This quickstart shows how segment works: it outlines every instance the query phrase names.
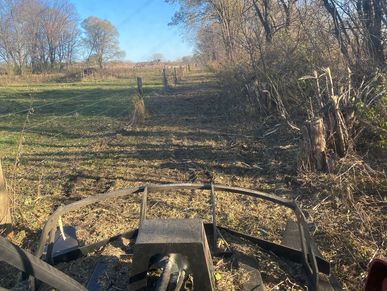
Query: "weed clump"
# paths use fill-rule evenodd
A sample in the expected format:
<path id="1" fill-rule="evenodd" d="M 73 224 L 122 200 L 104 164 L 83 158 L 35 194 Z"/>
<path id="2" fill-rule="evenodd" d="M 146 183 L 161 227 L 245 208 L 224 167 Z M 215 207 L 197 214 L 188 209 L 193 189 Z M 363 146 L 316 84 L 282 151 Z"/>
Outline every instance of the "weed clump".
<path id="1" fill-rule="evenodd" d="M 131 111 L 130 109 L 131 115 L 131 120 L 130 124 L 133 125 L 137 124 L 141 124 L 144 122 L 146 115 L 144 99 L 140 96 L 138 94 L 134 94 L 130 99 L 130 103 Z"/>

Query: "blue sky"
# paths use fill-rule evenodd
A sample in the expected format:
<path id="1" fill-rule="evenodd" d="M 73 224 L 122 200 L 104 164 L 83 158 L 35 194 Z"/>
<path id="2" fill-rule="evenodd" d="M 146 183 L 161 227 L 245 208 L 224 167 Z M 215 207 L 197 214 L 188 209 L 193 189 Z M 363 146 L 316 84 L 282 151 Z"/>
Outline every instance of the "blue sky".
<path id="1" fill-rule="evenodd" d="M 121 47 L 126 53 L 126 59 L 134 61 L 145 61 L 150 59 L 153 54 L 158 53 L 162 53 L 166 59 L 171 60 L 184 56 L 191 55 L 193 50 L 193 44 L 188 37 L 183 37 L 183 32 L 181 28 L 168 25 L 174 12 L 178 10 L 178 5 L 167 4 L 164 0 L 72 0 L 82 20 L 90 16 L 95 16 L 110 20 L 120 33 L 120 43 Z"/>

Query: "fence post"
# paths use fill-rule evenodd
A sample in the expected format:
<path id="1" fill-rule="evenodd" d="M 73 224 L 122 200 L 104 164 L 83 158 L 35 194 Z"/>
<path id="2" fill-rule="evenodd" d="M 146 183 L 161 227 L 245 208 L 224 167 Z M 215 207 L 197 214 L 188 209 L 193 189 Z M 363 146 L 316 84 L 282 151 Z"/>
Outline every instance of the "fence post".
<path id="1" fill-rule="evenodd" d="M 168 91 L 168 81 L 166 69 L 164 66 L 163 71 L 163 81 L 164 91 Z"/>
<path id="2" fill-rule="evenodd" d="M 137 77 L 137 89 L 138 93 L 142 98 L 143 96 L 143 92 L 142 79 L 141 77 Z"/>
<path id="3" fill-rule="evenodd" d="M 5 179 L 3 173 L 2 166 L 0 160 L 0 234 L 8 235 L 12 230 L 12 222 L 10 209 L 11 207 L 11 203 L 9 195 L 9 193 L 7 192 Z"/>
<path id="4" fill-rule="evenodd" d="M 179 67 L 179 81 L 182 81 L 184 74 L 184 68 L 181 64 Z"/>
<path id="5" fill-rule="evenodd" d="M 174 79 L 174 85 L 177 86 L 178 82 L 177 71 L 176 67 L 174 67 L 174 71 L 173 75 Z"/>

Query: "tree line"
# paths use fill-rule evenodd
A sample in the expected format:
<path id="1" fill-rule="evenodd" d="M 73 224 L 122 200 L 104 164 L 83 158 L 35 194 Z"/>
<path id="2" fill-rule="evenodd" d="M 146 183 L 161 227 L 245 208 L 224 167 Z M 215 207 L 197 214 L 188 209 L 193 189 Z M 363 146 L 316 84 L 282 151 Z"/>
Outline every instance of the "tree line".
<path id="1" fill-rule="evenodd" d="M 352 66 L 370 64 L 374 66 L 385 66 L 385 47 L 387 39 L 387 4 L 386 0 L 263 0 L 165 0 L 171 3 L 180 3 L 181 9 L 174 16 L 172 24 L 184 24 L 195 31 L 197 41 L 198 53 L 207 61 L 215 60 L 234 63 L 244 61 L 252 65 L 257 62 L 263 65 L 268 64 L 274 48 L 277 52 L 285 51 L 290 58 L 293 54 L 306 53 L 311 56 L 308 62 L 317 65 L 328 59 L 339 58 L 348 65 Z"/>
<path id="2" fill-rule="evenodd" d="M 385 80 L 387 32 L 387 0 L 170 0 L 165 1 L 180 4 L 180 10 L 174 15 L 171 24 L 184 26 L 196 36 L 196 56 L 205 64 L 216 70 L 223 81 L 225 92 L 222 100 L 228 108 L 240 110 L 255 116 L 277 115 L 286 120 L 292 129 L 302 131 L 306 142 L 305 148 L 319 153 L 306 153 L 308 169 L 329 170 L 326 155 L 343 157 L 356 146 L 361 138 L 365 137 L 385 143 L 386 123 L 386 109 L 384 103 L 387 97 Z"/>
<path id="3" fill-rule="evenodd" d="M 80 23 L 79 17 L 73 4 L 66 0 L 54 0 L 50 1 L 36 0 L 0 0 L 0 62 L 5 63 L 10 70 L 17 74 L 22 74 L 27 70 L 37 73 L 64 69 L 68 65 L 79 59 L 83 56 L 86 60 L 95 62 L 101 67 L 108 60 L 122 56 L 118 39 L 119 35 L 117 30 L 110 21 L 91 16 Z"/>

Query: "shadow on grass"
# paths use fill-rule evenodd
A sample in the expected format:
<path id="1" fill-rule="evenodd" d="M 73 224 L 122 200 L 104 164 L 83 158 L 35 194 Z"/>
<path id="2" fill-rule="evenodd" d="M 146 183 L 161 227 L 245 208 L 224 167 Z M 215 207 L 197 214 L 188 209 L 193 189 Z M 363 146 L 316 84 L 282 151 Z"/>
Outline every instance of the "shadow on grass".
<path id="1" fill-rule="evenodd" d="M 107 88 L 104 84 L 90 88 L 70 88 L 45 90 L 31 94 L 19 93 L 2 93 L 6 97 L 0 99 L 0 123 L 6 120 L 12 121 L 12 118 L 19 117 L 24 117 L 28 111 L 32 101 L 32 106 L 34 110 L 33 116 L 39 117 L 39 115 L 56 116 L 64 115 L 76 111 L 85 116 L 91 117 L 97 115 L 102 112 L 106 112 L 102 115 L 115 118 L 118 112 L 122 110 L 123 106 L 129 106 L 129 101 L 130 87 L 116 88 Z M 147 91 L 158 90 L 155 88 L 146 88 Z M 0 89 L 0 96 L 2 92 Z"/>

